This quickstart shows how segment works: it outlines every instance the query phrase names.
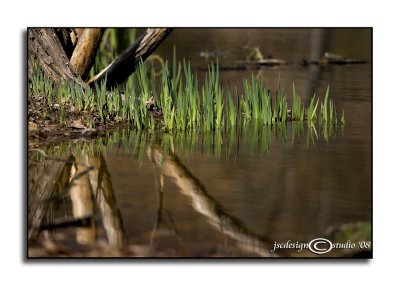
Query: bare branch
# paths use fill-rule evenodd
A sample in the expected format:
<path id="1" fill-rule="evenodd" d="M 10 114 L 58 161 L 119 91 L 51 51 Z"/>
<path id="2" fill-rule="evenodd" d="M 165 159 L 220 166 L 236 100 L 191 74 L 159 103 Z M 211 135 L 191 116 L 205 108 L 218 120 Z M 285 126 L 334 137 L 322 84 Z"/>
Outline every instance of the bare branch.
<path id="1" fill-rule="evenodd" d="M 107 78 L 107 89 L 109 89 L 124 82 L 135 70 L 136 66 L 141 59 L 144 60 L 160 45 L 165 38 L 173 29 L 168 28 L 155 28 L 147 29 L 145 33 L 138 38 L 134 44 L 124 52 L 113 62 L 105 69 L 89 81 L 89 84 L 92 88 L 97 82 L 99 84 L 103 79 Z"/>
<path id="2" fill-rule="evenodd" d="M 83 30 L 83 31 L 72 54 L 70 61 L 76 72 L 84 79 L 86 78 L 94 61 L 102 36 L 105 30 L 101 28 L 87 28 Z"/>

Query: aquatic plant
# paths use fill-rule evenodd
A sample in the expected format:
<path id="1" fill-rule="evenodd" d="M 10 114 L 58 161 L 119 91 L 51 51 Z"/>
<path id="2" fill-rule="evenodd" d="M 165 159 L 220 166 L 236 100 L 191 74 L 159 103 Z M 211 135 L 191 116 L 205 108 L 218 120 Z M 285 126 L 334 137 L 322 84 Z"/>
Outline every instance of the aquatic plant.
<path id="1" fill-rule="evenodd" d="M 104 113 L 107 102 L 106 95 L 107 92 L 106 87 L 106 80 L 103 80 L 100 85 L 96 84 L 95 87 L 96 94 L 95 92 L 95 94 L 97 106 L 97 110 L 99 114 L 101 121 L 101 122 L 106 123 L 105 120 L 105 113 Z"/>
<path id="2" fill-rule="evenodd" d="M 233 127 L 236 125 L 237 117 L 237 109 L 235 105 L 234 100 L 231 94 L 230 89 L 228 89 L 227 98 L 228 103 L 227 106 L 227 111 L 228 115 L 227 116 L 229 120 L 229 126 Z"/>
<path id="3" fill-rule="evenodd" d="M 296 91 L 294 82 L 293 81 L 292 104 L 292 120 L 304 121 L 304 108 L 302 105 L 300 96 L 296 94 Z"/>
<path id="4" fill-rule="evenodd" d="M 57 101 L 60 116 L 69 113 L 67 108 L 73 106 L 77 112 L 83 111 L 98 114 L 100 123 L 106 125 L 111 121 L 128 123 L 139 129 L 153 129 L 160 128 L 168 132 L 174 129 L 183 130 L 191 130 L 201 128 L 206 132 L 218 129 L 231 129 L 238 125 L 246 125 L 250 122 L 256 122 L 261 126 L 268 126 L 286 124 L 293 121 L 307 121 L 310 128 L 316 122 L 323 124 L 337 125 L 338 118 L 335 105 L 327 87 L 323 101 L 314 94 L 307 107 L 302 101 L 302 97 L 297 93 L 294 81 L 292 85 L 291 108 L 288 103 L 289 97 L 279 79 L 276 89 L 273 93 L 267 83 L 260 81 L 253 75 L 249 78 L 243 79 L 243 93 L 239 95 L 235 86 L 232 93 L 231 86 L 224 91 L 219 74 L 219 63 L 210 63 L 204 79 L 204 84 L 199 86 L 197 74 L 192 72 L 190 62 L 184 59 L 181 63 L 176 60 L 176 52 L 174 48 L 171 64 L 164 62 L 160 72 L 160 76 L 156 76 L 154 66 L 150 66 L 142 61 L 137 65 L 136 72 L 124 84 L 110 91 L 106 89 L 106 78 L 92 90 L 78 83 L 63 83 L 59 85 L 55 85 L 42 73 L 38 70 L 29 72 L 31 77 L 30 94 L 34 96 L 39 94 L 43 94 L 48 107 L 47 112 L 53 112 L 53 103 Z M 343 110 L 341 124 L 345 123 Z M 320 106 L 320 113 L 316 112 Z"/>
<path id="5" fill-rule="evenodd" d="M 315 93 L 311 100 L 309 107 L 307 109 L 307 120 L 309 125 L 311 125 L 312 122 L 313 124 L 313 120 L 315 120 L 317 116 L 317 113 L 316 113 L 319 101 L 319 97 L 317 100 L 317 102 L 315 102 L 315 95 L 316 97 Z"/>

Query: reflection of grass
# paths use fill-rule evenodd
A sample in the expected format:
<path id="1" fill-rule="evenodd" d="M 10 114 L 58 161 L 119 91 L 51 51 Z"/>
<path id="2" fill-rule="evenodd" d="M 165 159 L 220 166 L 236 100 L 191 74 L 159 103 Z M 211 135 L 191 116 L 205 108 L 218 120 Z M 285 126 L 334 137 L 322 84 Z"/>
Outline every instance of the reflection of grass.
<path id="1" fill-rule="evenodd" d="M 303 130 L 304 126 L 302 122 L 294 122 L 291 124 L 292 132 L 292 144 L 296 141 L 294 140 L 299 140 L 300 136 L 303 132 Z"/>
<path id="2" fill-rule="evenodd" d="M 344 111 L 343 109 L 342 113 L 341 122 L 343 126 L 345 124 Z"/>
<path id="3" fill-rule="evenodd" d="M 165 154 L 171 152 L 175 153 L 184 158 L 194 154 L 200 154 L 214 157 L 218 160 L 225 156 L 227 159 L 241 151 L 250 152 L 251 156 L 263 156 L 268 154 L 271 149 L 271 144 L 284 146 L 287 144 L 298 144 L 304 131 L 304 124 L 307 129 L 307 147 L 311 140 L 313 145 L 319 140 L 318 132 L 313 123 L 309 128 L 302 122 L 294 122 L 290 130 L 292 139 L 287 140 L 288 129 L 286 124 L 282 123 L 278 123 L 268 127 L 263 126 L 260 122 L 256 121 L 245 126 L 237 126 L 237 128 L 226 129 L 217 129 L 213 131 L 200 132 L 192 129 L 184 131 L 174 129 L 171 133 L 167 133 L 156 130 L 124 130 L 111 133 L 107 136 L 90 141 L 69 143 L 71 142 L 60 143 L 55 149 L 52 145 L 43 149 L 50 156 L 60 158 L 68 157 L 70 153 L 79 158 L 84 154 L 89 155 L 98 154 L 109 149 L 119 152 L 130 154 L 140 162 L 146 159 L 146 148 L 156 145 L 160 146 Z M 329 137 L 335 135 L 335 129 L 326 131 L 324 124 L 320 130 L 327 141 Z"/>
<path id="4" fill-rule="evenodd" d="M 349 240 L 353 242 L 371 242 L 371 234 L 372 232 L 371 227 L 371 223 L 367 222 L 352 222 L 354 223 L 342 224 L 344 225 L 333 226 L 328 229 L 327 234 L 332 241 L 337 242 L 345 243 Z"/>

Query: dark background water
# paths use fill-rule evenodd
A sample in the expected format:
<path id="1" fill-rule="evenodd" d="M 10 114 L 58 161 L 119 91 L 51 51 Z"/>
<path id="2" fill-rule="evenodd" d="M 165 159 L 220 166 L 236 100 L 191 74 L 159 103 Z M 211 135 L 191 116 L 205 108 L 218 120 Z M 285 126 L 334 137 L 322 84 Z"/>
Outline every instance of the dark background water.
<path id="1" fill-rule="evenodd" d="M 339 128 L 327 142 L 319 132 L 317 142 L 307 144 L 307 125 L 303 135 L 292 143 L 290 122 L 287 128 L 287 141 L 283 143 L 273 137 L 269 152 L 254 153 L 249 138 L 240 138 L 238 151 L 226 155 L 227 139 L 223 140 L 220 157 L 205 153 L 199 142 L 193 152 L 175 152 L 181 162 L 203 186 L 208 198 L 229 216 L 237 219 L 245 230 L 255 237 L 267 238 L 272 241 L 284 242 L 288 240 L 304 242 L 322 236 L 329 227 L 361 221 L 371 223 L 372 196 L 371 179 L 371 70 L 372 65 L 371 30 L 367 29 L 175 29 L 156 52 L 170 61 L 174 44 L 178 59 L 189 59 L 201 82 L 204 75 L 203 70 L 213 58 L 205 59 L 200 56 L 203 51 L 219 51 L 222 56 L 218 59 L 221 67 L 233 65 L 245 59 L 248 52 L 243 46 L 259 47 L 264 56 L 270 56 L 288 61 L 288 65 L 241 71 L 233 70 L 221 71 L 221 79 L 225 85 L 236 85 L 240 95 L 243 78 L 254 74 L 265 80 L 272 89 L 276 88 L 279 78 L 285 89 L 291 91 L 293 81 L 304 102 L 309 101 L 314 93 L 322 97 L 328 85 L 339 114 L 344 110 L 346 121 L 344 129 Z M 216 226 L 212 219 L 200 211 L 202 202 L 191 199 L 166 177 L 163 195 L 163 221 L 153 241 L 153 251 L 149 255 L 206 256 L 220 255 L 249 256 L 255 254 L 243 250 L 235 237 L 229 235 L 222 225 Z M 148 159 L 137 160 L 136 151 L 117 145 L 107 147 L 104 153 L 116 201 L 119 208 L 128 241 L 132 244 L 148 246 L 157 217 L 159 196 L 156 190 L 157 167 Z M 346 57 L 366 60 L 367 64 L 347 65 L 314 65 L 302 66 L 296 63 L 303 59 L 317 60 L 321 58 L 324 52 L 332 52 Z"/>

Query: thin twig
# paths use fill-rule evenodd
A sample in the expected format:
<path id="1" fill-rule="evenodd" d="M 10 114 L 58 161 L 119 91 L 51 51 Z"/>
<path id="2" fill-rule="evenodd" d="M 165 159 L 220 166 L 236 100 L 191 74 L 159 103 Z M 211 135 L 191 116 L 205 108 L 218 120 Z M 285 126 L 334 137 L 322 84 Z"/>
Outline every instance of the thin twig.
<path id="1" fill-rule="evenodd" d="M 35 148 L 32 148 L 28 149 L 28 152 L 35 152 L 39 153 L 45 158 L 53 161 L 62 162 L 69 164 L 74 164 L 87 167 L 91 167 L 91 166 L 73 161 L 60 158 L 52 157 L 46 154 L 46 152 L 41 149 Z M 30 161 L 38 163 L 40 163 L 41 162 L 33 159 L 30 159 Z"/>
<path id="2" fill-rule="evenodd" d="M 62 193 L 47 198 L 39 202 L 43 204 L 58 201 L 56 200 L 60 200 L 66 197 L 66 195 L 73 185 L 74 181 L 78 179 L 90 171 L 94 169 L 94 167 L 93 166 L 89 166 L 88 168 L 77 174 L 73 176 L 67 186 Z"/>

